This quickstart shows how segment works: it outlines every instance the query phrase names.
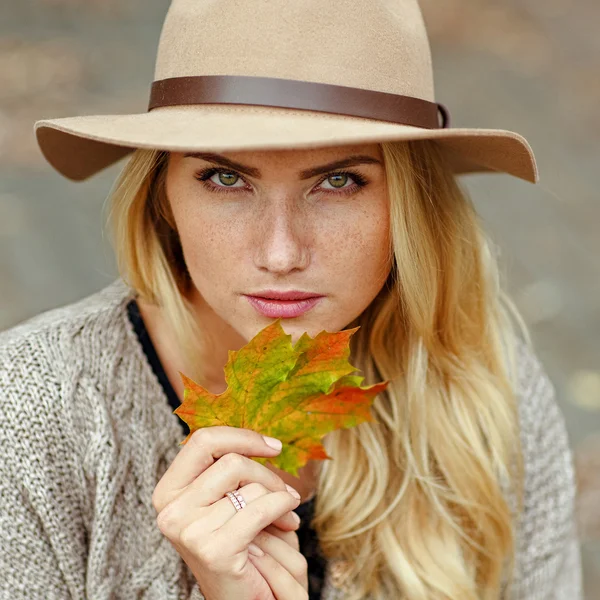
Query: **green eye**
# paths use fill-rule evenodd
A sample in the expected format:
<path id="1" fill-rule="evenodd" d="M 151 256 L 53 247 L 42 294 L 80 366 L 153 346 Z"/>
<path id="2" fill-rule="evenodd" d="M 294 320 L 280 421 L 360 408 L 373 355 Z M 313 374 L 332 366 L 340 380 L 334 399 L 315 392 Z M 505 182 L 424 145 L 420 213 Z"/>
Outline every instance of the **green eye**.
<path id="1" fill-rule="evenodd" d="M 225 172 L 220 172 L 218 173 L 219 177 L 219 181 L 225 185 L 228 186 L 235 184 L 239 178 L 239 176 L 233 173 Z"/>
<path id="2" fill-rule="evenodd" d="M 347 183 L 348 179 L 348 174 L 337 174 L 335 175 L 328 176 L 328 180 L 331 185 L 336 188 L 342 188 Z"/>

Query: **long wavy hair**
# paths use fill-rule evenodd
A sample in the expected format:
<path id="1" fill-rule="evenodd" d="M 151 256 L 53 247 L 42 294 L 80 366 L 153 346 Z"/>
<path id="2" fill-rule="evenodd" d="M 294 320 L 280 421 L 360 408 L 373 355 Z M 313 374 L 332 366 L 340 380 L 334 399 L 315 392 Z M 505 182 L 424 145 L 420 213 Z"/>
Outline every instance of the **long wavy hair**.
<path id="1" fill-rule="evenodd" d="M 433 141 L 382 143 L 390 202 L 393 266 L 386 284 L 368 308 L 348 327 L 361 326 L 351 340 L 351 363 L 363 372 L 368 384 L 390 379 L 389 388 L 375 399 L 372 410 L 376 421 L 329 433 L 322 442 L 333 460 L 320 463 L 313 523 L 324 555 L 332 561 L 332 574 L 348 600 L 402 598 L 408 600 L 497 600 L 511 581 L 516 549 L 516 523 L 522 507 L 523 472 L 518 421 L 514 348 L 516 335 L 531 343 L 528 331 L 515 306 L 502 289 L 495 247 L 486 234 L 468 194 L 459 184 L 442 149 Z M 109 196 L 109 221 L 120 275 L 145 300 L 161 307 L 188 362 L 186 374 L 198 375 L 197 358 L 204 339 L 186 298 L 191 283 L 165 190 L 165 177 L 169 154 L 161 150 L 136 150 L 122 172 Z"/>

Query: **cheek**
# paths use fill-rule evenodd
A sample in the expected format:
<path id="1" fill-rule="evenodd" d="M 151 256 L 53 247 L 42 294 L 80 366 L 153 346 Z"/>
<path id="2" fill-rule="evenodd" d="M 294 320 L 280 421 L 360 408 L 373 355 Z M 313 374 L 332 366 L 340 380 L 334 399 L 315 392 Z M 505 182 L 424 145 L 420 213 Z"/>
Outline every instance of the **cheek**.
<path id="1" fill-rule="evenodd" d="M 389 219 L 385 210 L 379 211 L 363 211 L 358 215 L 353 215 L 335 234 L 328 236 L 326 255 L 331 271 L 340 274 L 353 289 L 354 294 L 359 289 L 371 285 L 376 286 L 386 278 L 389 270 L 389 250 L 390 246 L 389 231 Z"/>
<path id="2" fill-rule="evenodd" d="M 193 280 L 199 284 L 198 280 L 216 282 L 225 280 L 227 274 L 239 259 L 240 252 L 234 243 L 241 239 L 241 232 L 235 221 L 230 219 L 218 219 L 211 215 L 209 211 L 182 209 L 175 217 L 177 224 L 185 260 Z"/>

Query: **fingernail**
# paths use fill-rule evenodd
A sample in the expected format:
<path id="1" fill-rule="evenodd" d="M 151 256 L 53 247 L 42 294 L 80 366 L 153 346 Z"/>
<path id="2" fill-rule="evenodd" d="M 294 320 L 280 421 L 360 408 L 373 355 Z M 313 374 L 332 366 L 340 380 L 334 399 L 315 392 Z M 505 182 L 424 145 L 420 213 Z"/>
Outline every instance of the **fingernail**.
<path id="1" fill-rule="evenodd" d="M 297 524 L 299 524 L 301 520 L 298 514 L 293 511 L 291 511 L 294 519 Z"/>
<path id="2" fill-rule="evenodd" d="M 297 490 L 296 490 L 292 487 L 286 484 L 286 487 L 289 493 L 299 500 L 301 497 Z"/>
<path id="3" fill-rule="evenodd" d="M 281 450 L 282 446 L 282 442 L 280 440 L 270 437 L 266 436 L 262 436 L 266 444 L 270 447 L 277 450 Z"/>
<path id="4" fill-rule="evenodd" d="M 248 547 L 248 552 L 255 556 L 264 556 L 264 553 L 262 549 L 261 549 L 253 543 L 250 543 Z"/>

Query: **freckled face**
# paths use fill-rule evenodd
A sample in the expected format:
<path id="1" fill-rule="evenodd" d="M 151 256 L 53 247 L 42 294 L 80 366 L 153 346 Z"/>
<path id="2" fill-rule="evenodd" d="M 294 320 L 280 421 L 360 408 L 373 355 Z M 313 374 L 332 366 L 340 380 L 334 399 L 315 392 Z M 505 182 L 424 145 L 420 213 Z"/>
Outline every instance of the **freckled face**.
<path id="1" fill-rule="evenodd" d="M 312 336 L 323 330 L 339 331 L 355 319 L 371 302 L 382 288 L 390 269 L 389 209 L 382 154 L 378 144 L 317 149 L 228 152 L 219 155 L 236 163 L 236 168 L 213 159 L 176 153 L 170 155 L 167 177 L 167 194 L 179 233 L 185 260 L 195 288 L 193 301 L 201 315 L 209 309 L 247 340 L 276 319 L 260 313 L 248 299 L 248 295 L 260 296 L 265 290 L 310 292 L 321 297 L 314 307 L 299 316 L 282 318 L 282 327 L 296 341 L 305 330 Z M 315 168 L 355 157 L 355 164 L 327 169 L 318 173 Z"/>

